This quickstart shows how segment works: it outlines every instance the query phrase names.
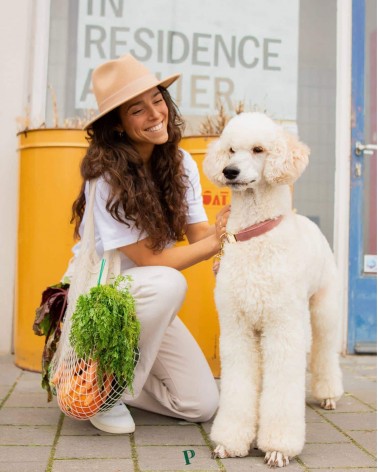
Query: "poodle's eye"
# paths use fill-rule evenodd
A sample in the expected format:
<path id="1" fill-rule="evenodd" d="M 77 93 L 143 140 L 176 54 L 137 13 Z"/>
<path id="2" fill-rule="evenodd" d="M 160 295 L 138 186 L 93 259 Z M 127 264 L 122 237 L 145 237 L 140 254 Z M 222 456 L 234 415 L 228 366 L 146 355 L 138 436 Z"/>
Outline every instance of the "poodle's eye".
<path id="1" fill-rule="evenodd" d="M 264 151 L 263 147 L 259 146 L 255 146 L 254 148 L 253 146 L 252 152 L 256 154 L 264 152 Z"/>
<path id="2" fill-rule="evenodd" d="M 229 149 L 230 154 L 234 154 L 235 152 L 236 151 L 232 148 Z"/>

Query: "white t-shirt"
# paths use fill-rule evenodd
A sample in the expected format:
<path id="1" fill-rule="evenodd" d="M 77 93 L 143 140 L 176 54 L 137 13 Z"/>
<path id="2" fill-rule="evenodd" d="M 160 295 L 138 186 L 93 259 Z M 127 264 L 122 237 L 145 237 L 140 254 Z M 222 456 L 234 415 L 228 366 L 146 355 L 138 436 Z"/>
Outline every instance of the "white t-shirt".
<path id="1" fill-rule="evenodd" d="M 136 228 L 132 221 L 129 227 L 115 220 L 112 216 L 106 209 L 106 204 L 109 193 L 109 186 L 102 177 L 97 180 L 94 207 L 94 218 L 96 249 L 100 258 L 105 250 L 111 250 L 131 244 L 148 237 L 146 233 Z M 186 198 L 188 206 L 187 223 L 191 224 L 205 221 L 209 221 L 203 206 L 200 178 L 197 165 L 191 155 L 182 149 L 183 155 L 183 162 L 185 173 L 188 177 L 188 186 L 186 194 Z M 134 262 L 121 253 L 121 271 L 135 266 Z M 79 231 L 81 236 L 85 224 L 86 216 L 86 209 L 82 221 Z M 73 248 L 74 257 L 78 254 L 80 243 L 79 241 Z M 85 189 L 85 197 L 88 202 L 89 183 L 87 181 Z M 69 268 L 65 275 L 70 276 L 72 272 Z"/>

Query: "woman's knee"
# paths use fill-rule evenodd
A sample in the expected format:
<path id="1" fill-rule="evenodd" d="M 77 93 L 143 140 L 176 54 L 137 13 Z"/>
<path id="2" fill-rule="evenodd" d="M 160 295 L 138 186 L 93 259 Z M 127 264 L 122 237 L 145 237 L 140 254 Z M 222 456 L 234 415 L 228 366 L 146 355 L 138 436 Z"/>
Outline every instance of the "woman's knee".
<path id="1" fill-rule="evenodd" d="M 217 409 L 219 405 L 219 391 L 214 381 L 214 388 L 208 391 L 206 395 L 201 399 L 200 407 L 199 407 L 197 419 L 194 421 L 201 422 L 205 422 L 210 420 L 214 416 Z"/>
<path id="2" fill-rule="evenodd" d="M 162 290 L 167 290 L 169 293 L 173 290 L 185 295 L 187 288 L 187 283 L 185 278 L 180 271 L 169 267 L 157 266 L 156 269 L 158 276 L 159 284 Z"/>
<path id="3" fill-rule="evenodd" d="M 214 415 L 219 405 L 219 391 L 215 381 L 210 383 L 213 385 L 208 385 L 206 389 L 202 389 L 197 395 L 196 401 L 191 400 L 187 405 L 184 401 L 180 407 L 182 418 L 188 421 L 195 422 L 205 422 L 210 420 Z"/>
<path id="4" fill-rule="evenodd" d="M 123 275 L 129 275 L 132 281 L 131 286 L 131 291 L 136 298 L 141 297 L 153 297 L 168 298 L 173 297 L 183 301 L 187 290 L 187 285 L 185 277 L 177 270 L 169 267 L 161 266 L 150 266 L 146 267 L 134 267 L 123 272 Z"/>

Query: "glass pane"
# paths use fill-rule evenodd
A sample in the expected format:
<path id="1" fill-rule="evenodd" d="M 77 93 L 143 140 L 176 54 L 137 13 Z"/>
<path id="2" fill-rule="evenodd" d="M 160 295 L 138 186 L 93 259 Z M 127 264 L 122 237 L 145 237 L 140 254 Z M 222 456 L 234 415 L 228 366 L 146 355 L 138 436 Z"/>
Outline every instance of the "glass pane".
<path id="1" fill-rule="evenodd" d="M 377 7 L 376 0 L 366 0 L 365 61 L 365 144 L 377 144 L 377 24 L 376 20 L 377 16 Z M 364 153 L 364 244 L 363 255 L 373 256 L 377 254 L 377 152 L 372 150 L 371 154 Z M 364 257 L 365 272 L 374 271 L 374 258 L 370 257 Z"/>
<path id="2" fill-rule="evenodd" d="M 53 112 L 57 110 L 60 125 L 69 117 L 85 115 L 85 108 L 90 109 L 94 106 L 90 96 L 90 69 L 104 60 L 131 52 L 155 72 L 166 76 L 176 72 L 182 72 L 182 78 L 171 90 L 186 120 L 186 134 L 197 134 L 205 118 L 217 114 L 216 106 L 218 97 L 222 97 L 228 115 L 232 115 L 241 101 L 247 111 L 251 109 L 263 110 L 296 133 L 311 149 L 310 166 L 294 186 L 294 207 L 319 225 L 329 242 L 333 245 L 335 159 L 336 41 L 336 22 L 337 0 L 243 0 L 241 8 L 235 9 L 232 2 L 195 0 L 187 1 L 166 0 L 164 15 L 157 9 L 150 8 L 151 0 L 65 0 L 51 0 L 49 67 L 48 81 L 51 86 L 47 102 L 47 123 L 54 123 Z M 57 107 L 53 106 L 51 96 L 56 95 Z"/>

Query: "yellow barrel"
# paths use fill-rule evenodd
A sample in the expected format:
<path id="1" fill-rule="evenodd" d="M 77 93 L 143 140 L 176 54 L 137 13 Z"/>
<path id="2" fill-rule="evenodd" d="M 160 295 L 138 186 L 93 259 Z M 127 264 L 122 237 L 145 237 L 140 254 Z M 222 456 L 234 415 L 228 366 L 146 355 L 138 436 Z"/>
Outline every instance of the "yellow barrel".
<path id="1" fill-rule="evenodd" d="M 18 254 L 16 282 L 14 347 L 16 364 L 23 369 L 41 371 L 41 356 L 45 338 L 36 336 L 32 329 L 36 307 L 40 304 L 42 291 L 48 286 L 58 282 L 65 271 L 73 243 L 73 225 L 70 226 L 71 206 L 79 191 L 81 182 L 79 168 L 80 162 L 85 153 L 87 144 L 83 130 L 57 129 L 38 129 L 19 134 L 20 169 Z"/>
<path id="2" fill-rule="evenodd" d="M 212 271 L 213 259 L 200 263 L 183 271 L 188 283 L 188 293 L 180 314 L 182 320 L 190 330 L 203 351 L 215 377 L 220 377 L 219 342 L 219 328 L 218 319 L 215 307 L 213 294 L 215 283 L 215 278 Z M 218 137 L 204 136 L 191 136 L 182 138 L 181 147 L 190 153 L 197 163 L 199 169 L 205 209 L 211 224 L 215 222 L 216 215 L 223 206 L 229 203 L 231 198 L 229 190 L 224 188 L 220 189 L 210 182 L 203 173 L 202 164 L 208 145 Z"/>

